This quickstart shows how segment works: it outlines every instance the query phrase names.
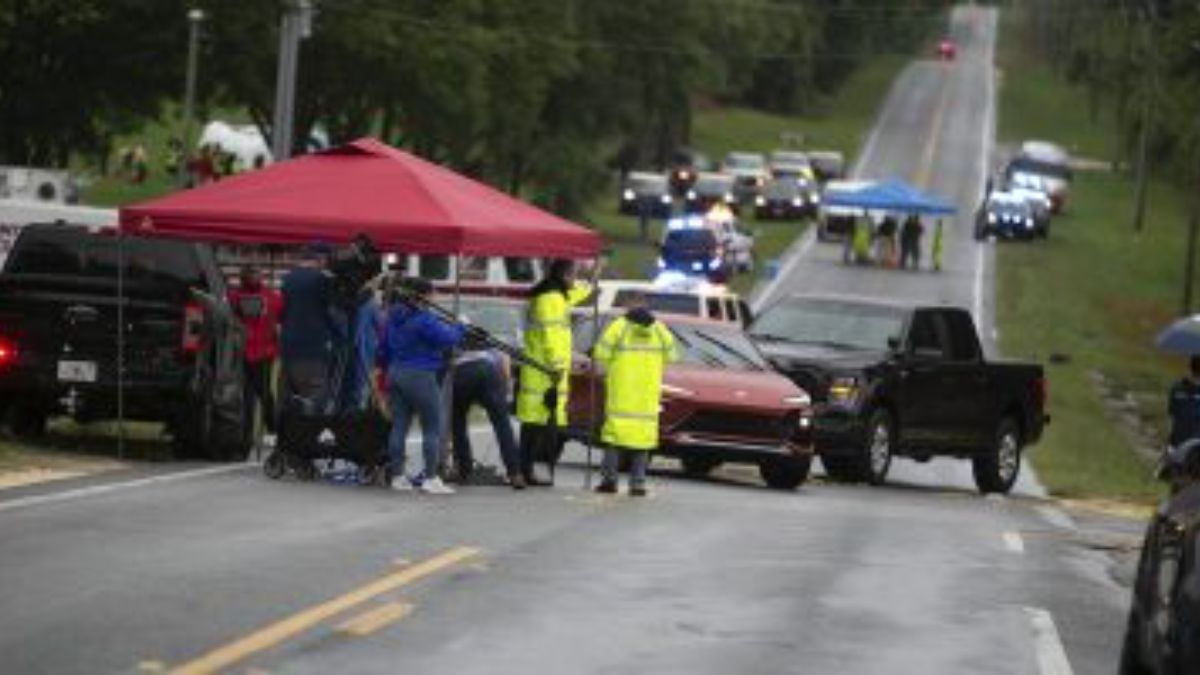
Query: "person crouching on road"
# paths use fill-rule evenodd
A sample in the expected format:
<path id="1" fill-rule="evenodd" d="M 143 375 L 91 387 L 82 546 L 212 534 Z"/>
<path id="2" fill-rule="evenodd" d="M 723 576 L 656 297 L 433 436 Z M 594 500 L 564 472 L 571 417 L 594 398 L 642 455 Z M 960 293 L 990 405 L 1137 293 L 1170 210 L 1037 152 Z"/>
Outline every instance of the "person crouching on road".
<path id="1" fill-rule="evenodd" d="M 256 408 L 261 408 L 263 426 L 267 432 L 262 441 L 268 447 L 275 447 L 276 413 L 272 383 L 272 373 L 279 350 L 280 319 L 283 309 L 283 298 L 280 292 L 266 286 L 258 269 L 249 265 L 242 268 L 239 288 L 229 290 L 228 296 L 230 304 L 244 327 L 246 336 L 244 360 L 246 379 L 250 389 L 245 396 L 246 418 L 252 425 Z"/>
<path id="2" fill-rule="evenodd" d="M 532 359 L 557 371 L 557 376 L 552 376 L 530 366 L 521 365 L 516 410 L 521 425 L 520 448 L 523 476 L 528 485 L 543 486 L 551 483 L 534 476 L 534 463 L 540 456 L 552 465 L 557 461 L 558 447 L 557 427 L 565 424 L 572 350 L 572 339 L 570 317 L 571 308 L 582 303 L 591 295 L 591 284 L 575 281 L 575 264 L 568 260 L 555 260 L 550 265 L 547 276 L 531 289 L 524 340 L 525 353 Z"/>
<path id="3" fill-rule="evenodd" d="M 483 407 L 493 428 L 510 485 L 515 491 L 526 488 L 519 452 L 509 416 L 507 397 L 511 375 L 511 365 L 508 357 L 496 349 L 483 348 L 470 348 L 459 355 L 455 362 L 452 391 L 452 428 L 454 455 L 458 481 L 463 484 L 470 481 L 475 465 L 468 426 L 470 408 L 477 404 Z"/>
<path id="4" fill-rule="evenodd" d="M 377 356 L 377 366 L 385 375 L 386 396 L 392 415 L 392 427 L 388 442 L 388 448 L 393 474 L 392 488 L 399 490 L 408 490 L 414 487 L 431 494 L 452 494 L 453 490 L 446 486 L 438 475 L 442 441 L 443 419 L 442 391 L 438 375 L 446 366 L 447 352 L 461 342 L 466 331 L 463 326 L 449 324 L 419 304 L 419 299 L 428 298 L 433 290 L 431 283 L 420 278 L 407 281 L 407 292 L 417 296 L 417 301 L 400 298 L 389 310 Z M 410 477 L 405 471 L 407 433 L 414 416 L 419 420 L 422 431 L 423 472 Z"/>
<path id="5" fill-rule="evenodd" d="M 630 496 L 642 496 L 646 494 L 645 482 L 650 453 L 658 447 L 662 378 L 666 365 L 679 359 L 675 341 L 669 329 L 655 318 L 646 307 L 644 298 L 634 298 L 627 314 L 612 322 L 604 332 L 595 349 L 596 362 L 605 369 L 605 418 L 601 434 L 601 443 L 605 448 L 602 466 L 602 480 L 596 491 L 602 493 L 617 492 L 618 468 L 621 453 L 629 453 L 631 461 Z"/>

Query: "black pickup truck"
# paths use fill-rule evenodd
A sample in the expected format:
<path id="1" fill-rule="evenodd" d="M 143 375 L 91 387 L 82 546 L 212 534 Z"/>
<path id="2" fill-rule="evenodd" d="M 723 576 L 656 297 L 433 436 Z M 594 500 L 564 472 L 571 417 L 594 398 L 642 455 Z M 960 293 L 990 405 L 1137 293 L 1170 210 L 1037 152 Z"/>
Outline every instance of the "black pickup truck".
<path id="1" fill-rule="evenodd" d="M 1018 477 L 1024 447 L 1038 442 L 1047 419 L 1044 413 L 1048 389 L 1041 365 L 986 361 L 970 313 L 958 308 L 895 304 L 855 298 L 792 296 L 776 302 L 756 318 L 748 331 L 778 370 L 790 377 L 814 399 L 815 444 L 828 474 L 836 480 L 884 483 L 894 455 L 925 461 L 936 455 L 971 459 L 975 481 L 981 492 L 1008 492 Z"/>
<path id="2" fill-rule="evenodd" d="M 228 304 L 225 283 L 208 246 L 169 240 L 125 237 L 120 249 L 113 231 L 54 222 L 24 226 L 0 274 L 0 408 L 11 432 L 28 437 L 43 433 L 49 416 L 66 414 L 81 422 L 116 418 L 120 412 L 128 419 L 164 422 L 184 456 L 221 460 L 245 458 L 251 442 L 251 424 L 244 418 L 243 330 Z M 118 365 L 124 362 L 123 395 L 118 394 Z"/>

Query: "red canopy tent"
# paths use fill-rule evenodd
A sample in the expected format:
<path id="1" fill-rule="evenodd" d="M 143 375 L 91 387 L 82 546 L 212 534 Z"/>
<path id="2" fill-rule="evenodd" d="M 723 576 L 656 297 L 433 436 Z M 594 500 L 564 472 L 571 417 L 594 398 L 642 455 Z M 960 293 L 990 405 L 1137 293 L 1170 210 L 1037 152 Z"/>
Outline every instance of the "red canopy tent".
<path id="1" fill-rule="evenodd" d="M 120 209 L 120 228 L 123 233 L 244 244 L 271 244 L 344 243 L 364 233 L 382 250 L 409 253 L 492 256 L 584 258 L 598 256 L 602 241 L 597 233 L 562 219 L 479 182 L 366 137 L 340 147 L 273 165 L 264 169 Z"/>

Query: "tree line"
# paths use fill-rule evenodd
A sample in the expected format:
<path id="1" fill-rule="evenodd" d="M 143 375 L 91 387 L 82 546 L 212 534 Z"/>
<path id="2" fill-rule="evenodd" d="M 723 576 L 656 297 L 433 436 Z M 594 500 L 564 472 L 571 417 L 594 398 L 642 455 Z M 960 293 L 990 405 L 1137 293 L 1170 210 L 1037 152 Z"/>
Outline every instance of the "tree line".
<path id="1" fill-rule="evenodd" d="M 661 164 L 690 137 L 692 107 L 699 99 L 783 113 L 803 112 L 821 104 L 861 62 L 881 53 L 910 53 L 921 41 L 945 28 L 945 0 L 317 0 L 312 34 L 301 46 L 295 129 L 306 130 L 320 123 L 335 143 L 369 133 L 569 215 L 576 215 L 615 165 Z M 281 2 L 257 0 L 0 0 L 0 163 L 62 166 L 78 155 L 108 156 L 114 138 L 159 115 L 163 104 L 182 97 L 190 7 L 205 10 L 199 80 L 201 104 L 244 108 L 265 132 L 272 118 Z"/>

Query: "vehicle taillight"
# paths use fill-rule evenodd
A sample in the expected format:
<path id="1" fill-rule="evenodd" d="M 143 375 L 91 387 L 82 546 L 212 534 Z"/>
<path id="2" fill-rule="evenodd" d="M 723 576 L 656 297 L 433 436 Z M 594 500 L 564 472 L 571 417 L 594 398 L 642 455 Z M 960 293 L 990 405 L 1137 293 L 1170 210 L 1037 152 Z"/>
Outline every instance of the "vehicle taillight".
<path id="1" fill-rule="evenodd" d="M 0 368 L 8 367 L 17 361 L 18 349 L 16 343 L 8 338 L 0 337 Z"/>
<path id="2" fill-rule="evenodd" d="M 1034 390 L 1034 398 L 1038 408 L 1044 411 L 1048 402 L 1048 396 L 1049 392 L 1048 385 L 1048 380 L 1044 377 L 1036 379 L 1033 384 Z"/>
<path id="3" fill-rule="evenodd" d="M 181 341 L 181 348 L 185 354 L 194 354 L 201 349 L 203 335 L 204 313 L 203 306 L 198 303 L 190 302 L 185 305 Z"/>

